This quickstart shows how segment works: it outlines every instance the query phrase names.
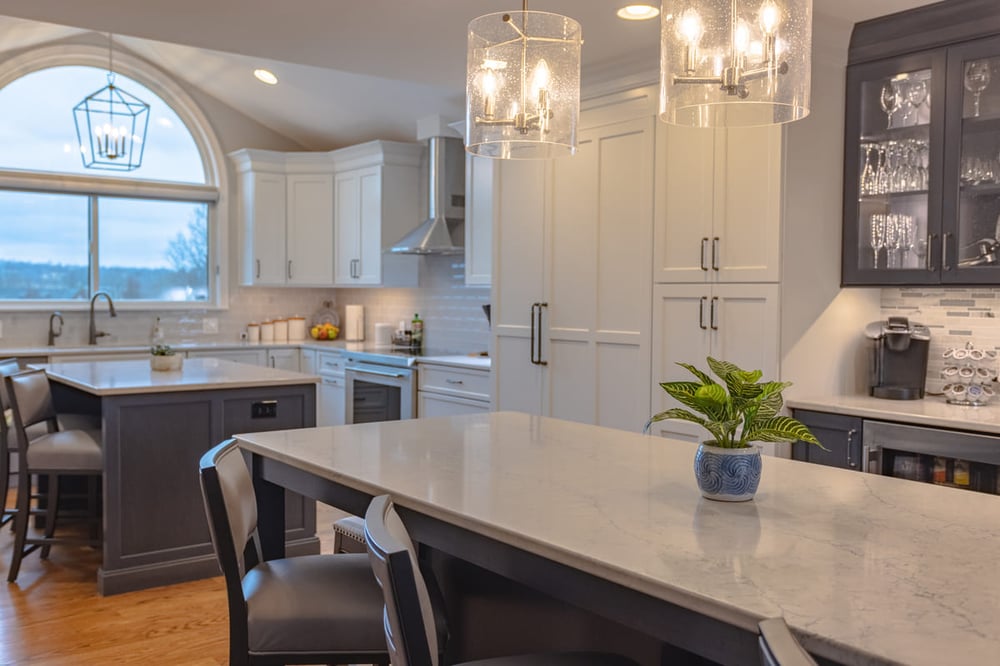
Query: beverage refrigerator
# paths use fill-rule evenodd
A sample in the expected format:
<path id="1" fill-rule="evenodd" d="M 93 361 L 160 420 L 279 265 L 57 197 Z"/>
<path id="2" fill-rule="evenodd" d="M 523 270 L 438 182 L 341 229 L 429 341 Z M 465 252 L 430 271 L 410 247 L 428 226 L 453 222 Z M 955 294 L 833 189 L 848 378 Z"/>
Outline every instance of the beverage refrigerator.
<path id="1" fill-rule="evenodd" d="M 862 440 L 865 471 L 911 480 L 1000 495 L 1000 436 L 955 431 L 876 421 L 865 421 Z"/>

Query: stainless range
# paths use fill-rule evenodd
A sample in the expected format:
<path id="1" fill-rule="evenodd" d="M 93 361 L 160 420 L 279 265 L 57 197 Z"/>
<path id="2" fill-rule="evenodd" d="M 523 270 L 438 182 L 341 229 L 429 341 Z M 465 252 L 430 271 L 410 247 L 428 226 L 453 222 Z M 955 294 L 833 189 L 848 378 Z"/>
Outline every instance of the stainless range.
<path id="1" fill-rule="evenodd" d="M 350 424 L 415 418 L 416 414 L 417 385 L 415 364 L 418 356 L 412 352 L 376 349 L 368 351 L 346 351 L 345 356 L 345 422 Z"/>

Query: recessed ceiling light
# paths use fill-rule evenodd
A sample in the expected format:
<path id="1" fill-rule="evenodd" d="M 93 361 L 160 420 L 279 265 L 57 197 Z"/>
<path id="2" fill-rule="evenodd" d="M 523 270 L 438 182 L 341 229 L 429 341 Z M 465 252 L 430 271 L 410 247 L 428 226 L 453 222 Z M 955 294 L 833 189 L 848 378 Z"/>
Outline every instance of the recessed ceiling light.
<path id="1" fill-rule="evenodd" d="M 254 70 L 253 75 L 260 81 L 269 85 L 276 85 L 278 81 L 277 77 L 274 73 L 266 69 L 260 68 Z"/>
<path id="2" fill-rule="evenodd" d="M 630 4 L 622 7 L 617 10 L 617 16 L 623 19 L 630 20 L 646 20 L 654 18 L 659 15 L 660 11 L 657 7 L 646 4 Z"/>

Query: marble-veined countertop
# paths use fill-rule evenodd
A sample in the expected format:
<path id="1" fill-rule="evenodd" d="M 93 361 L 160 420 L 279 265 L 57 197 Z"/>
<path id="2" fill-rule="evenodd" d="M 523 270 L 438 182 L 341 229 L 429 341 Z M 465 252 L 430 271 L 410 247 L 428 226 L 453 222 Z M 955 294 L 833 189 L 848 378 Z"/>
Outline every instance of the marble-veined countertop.
<path id="1" fill-rule="evenodd" d="M 123 395 L 254 387 L 282 386 L 318 383 L 319 377 L 314 375 L 211 358 L 184 359 L 181 371 L 153 371 L 148 360 L 108 360 L 81 362 L 57 362 L 32 366 L 43 368 L 53 380 L 98 396 Z"/>
<path id="2" fill-rule="evenodd" d="M 791 408 L 861 417 L 862 418 L 996 434 L 1000 434 L 1000 398 L 996 403 L 977 407 L 948 404 L 942 396 L 930 396 L 917 400 L 894 400 L 877 398 L 864 395 L 830 395 L 826 396 L 789 397 L 785 404 Z"/>
<path id="3" fill-rule="evenodd" d="M 692 474 L 693 444 L 524 414 L 498 413 L 238 435 L 246 448 L 372 495 L 388 492 L 404 506 L 751 631 L 760 618 L 783 615 L 811 652 L 847 664 L 994 664 L 1000 655 L 1000 577 L 995 573 L 1000 539 L 1000 497 L 777 458 L 766 457 L 760 489 L 753 502 L 729 504 L 701 498 Z"/>

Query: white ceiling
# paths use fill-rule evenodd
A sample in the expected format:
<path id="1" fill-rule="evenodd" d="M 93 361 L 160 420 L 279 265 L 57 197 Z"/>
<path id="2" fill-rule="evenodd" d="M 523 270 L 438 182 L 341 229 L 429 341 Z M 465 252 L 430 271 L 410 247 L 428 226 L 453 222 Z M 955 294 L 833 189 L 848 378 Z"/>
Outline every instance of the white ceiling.
<path id="1" fill-rule="evenodd" d="M 415 119 L 436 113 L 458 120 L 463 114 L 467 23 L 480 14 L 511 9 L 521 3 L 492 0 L 436 0 L 432 3 L 405 0 L 123 0 L 0 0 L 1 14 L 27 21 L 0 17 L 0 51 L 21 48 L 90 31 L 114 32 L 118 43 L 310 149 L 332 148 L 375 138 L 409 140 L 415 137 Z M 530 4 L 528 8 L 565 14 L 577 19 L 584 26 L 583 73 L 617 71 L 648 71 L 657 67 L 658 21 L 628 22 L 615 18 L 616 0 L 547 0 Z M 925 4 L 928 0 L 814 0 L 817 33 L 828 18 L 851 23 Z M 268 67 L 279 75 L 280 85 L 268 88 L 251 77 L 253 67 Z"/>

